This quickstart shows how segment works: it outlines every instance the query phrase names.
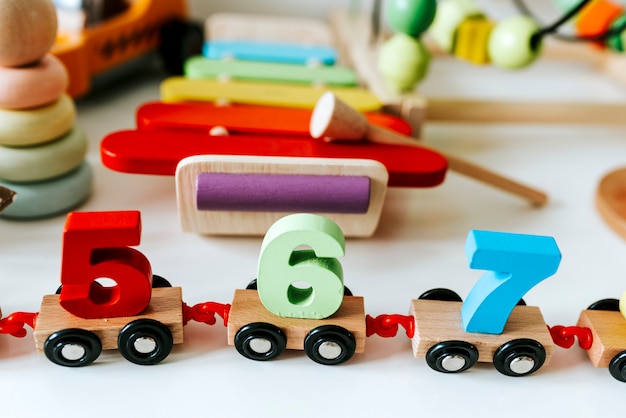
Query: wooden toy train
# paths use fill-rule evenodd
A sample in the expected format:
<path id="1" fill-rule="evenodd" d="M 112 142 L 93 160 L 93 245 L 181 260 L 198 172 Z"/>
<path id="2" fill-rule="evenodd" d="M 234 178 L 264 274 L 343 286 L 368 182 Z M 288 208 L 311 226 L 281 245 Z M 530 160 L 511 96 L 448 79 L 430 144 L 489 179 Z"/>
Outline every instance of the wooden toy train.
<path id="1" fill-rule="evenodd" d="M 244 289 L 236 290 L 231 304 L 207 302 L 189 306 L 183 302 L 181 287 L 173 287 L 163 278 L 152 274 L 150 263 L 142 253 L 130 247 L 139 244 L 141 231 L 140 213 L 136 211 L 110 212 L 73 212 L 68 215 L 63 238 L 61 285 L 56 294 L 44 296 L 39 313 L 16 312 L 0 320 L 0 333 L 21 337 L 26 335 L 26 324 L 33 328 L 36 348 L 56 364 L 73 367 L 88 365 L 97 359 L 102 350 L 117 349 L 127 360 L 140 365 L 156 364 L 166 359 L 174 344 L 183 343 L 183 328 L 191 320 L 214 325 L 218 314 L 228 328 L 228 342 L 247 358 L 261 361 L 276 358 L 286 349 L 303 350 L 315 362 L 326 365 L 337 365 L 364 351 L 366 338 L 375 334 L 384 337 L 394 337 L 401 326 L 412 341 L 414 355 L 424 359 L 432 369 L 446 373 L 463 372 L 478 362 L 492 362 L 499 372 L 509 376 L 524 376 L 535 372 L 551 359 L 555 346 L 572 347 L 576 336 L 596 367 L 607 367 L 617 380 L 626 381 L 626 319 L 620 314 L 617 300 L 600 300 L 581 313 L 579 325 L 574 327 L 547 326 L 538 307 L 525 306 L 522 297 L 528 290 L 557 271 L 562 256 L 552 237 L 471 230 L 465 248 L 471 268 L 486 270 L 463 303 L 455 292 L 445 289 L 432 289 L 411 301 L 408 315 L 391 314 L 374 317 L 365 314 L 363 297 L 353 295 L 344 284 L 342 267 L 337 259 L 344 254 L 345 238 L 337 224 L 322 215 L 294 214 L 281 218 L 268 229 L 262 244 L 256 278 Z M 102 278 L 109 278 L 115 284 L 103 283 Z"/>

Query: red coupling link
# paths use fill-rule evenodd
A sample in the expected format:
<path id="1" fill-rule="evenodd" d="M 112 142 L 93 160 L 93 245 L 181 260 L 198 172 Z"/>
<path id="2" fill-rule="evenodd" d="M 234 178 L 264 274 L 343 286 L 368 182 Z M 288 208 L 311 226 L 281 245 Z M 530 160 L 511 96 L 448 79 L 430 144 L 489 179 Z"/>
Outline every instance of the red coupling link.
<path id="1" fill-rule="evenodd" d="M 408 338 L 412 338 L 414 335 L 415 322 L 413 316 L 409 316 L 396 314 L 384 314 L 374 317 L 366 314 L 366 336 L 368 337 L 375 334 L 385 338 L 396 337 L 400 324 L 405 330 Z"/>
<path id="2" fill-rule="evenodd" d="M 20 312 L 16 312 L 4 318 L 0 319 L 0 334 L 9 334 L 15 337 L 21 338 L 27 335 L 26 325 L 30 326 L 30 328 L 34 329 L 35 324 L 38 313 Z"/>
<path id="3" fill-rule="evenodd" d="M 188 322 L 192 320 L 210 325 L 214 325 L 216 322 L 215 314 L 219 315 L 223 320 L 224 326 L 227 326 L 231 304 L 223 304 L 215 302 L 203 302 L 190 307 L 185 303 L 183 303 L 183 325 L 187 325 Z"/>
<path id="4" fill-rule="evenodd" d="M 591 347 L 593 342 L 593 338 L 591 330 L 585 327 L 571 326 L 564 326 L 558 325 L 552 327 L 548 326 L 548 328 L 554 343 L 559 346 L 565 348 L 569 348 L 573 346 L 576 336 L 578 339 L 578 343 L 581 348 L 588 351 Z"/>

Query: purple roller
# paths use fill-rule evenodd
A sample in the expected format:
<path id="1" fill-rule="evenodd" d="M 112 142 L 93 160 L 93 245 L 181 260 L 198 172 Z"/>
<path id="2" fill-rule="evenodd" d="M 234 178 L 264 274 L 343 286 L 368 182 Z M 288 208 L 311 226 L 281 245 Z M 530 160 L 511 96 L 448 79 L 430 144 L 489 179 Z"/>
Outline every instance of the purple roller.
<path id="1" fill-rule="evenodd" d="M 234 211 L 349 213 L 358 214 L 367 212 L 370 198 L 370 178 L 365 176 L 294 175 L 267 174 L 200 173 L 197 178 L 196 190 L 197 210 Z"/>

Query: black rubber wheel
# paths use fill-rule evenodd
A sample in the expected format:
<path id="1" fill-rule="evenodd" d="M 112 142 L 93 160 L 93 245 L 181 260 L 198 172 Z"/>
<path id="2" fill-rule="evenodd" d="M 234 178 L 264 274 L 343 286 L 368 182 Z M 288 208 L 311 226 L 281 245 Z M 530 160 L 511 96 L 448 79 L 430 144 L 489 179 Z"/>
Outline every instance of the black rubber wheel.
<path id="1" fill-rule="evenodd" d="M 173 337 L 169 328 L 160 322 L 150 319 L 138 319 L 127 324 L 120 332 L 118 336 L 118 349 L 124 358 L 133 363 L 141 365 L 152 365 L 157 364 L 164 360 L 170 353 L 173 347 Z"/>
<path id="2" fill-rule="evenodd" d="M 102 345 L 100 340 L 93 332 L 77 328 L 60 330 L 54 333 L 47 338 L 44 344 L 44 352 L 47 358 L 54 363 L 62 366 L 73 367 L 79 367 L 88 365 L 97 359 L 102 350 Z"/>
<path id="3" fill-rule="evenodd" d="M 234 344 L 238 352 L 245 357 L 252 360 L 265 361 L 273 359 L 279 356 L 286 349 L 286 336 L 282 330 L 271 324 L 258 322 L 246 325 L 237 331 L 234 340 Z"/>
<path id="4" fill-rule="evenodd" d="M 516 306 L 527 306 L 525 301 L 522 297 L 517 303 Z"/>
<path id="5" fill-rule="evenodd" d="M 356 341 L 354 335 L 349 331 L 341 327 L 333 325 L 325 325 L 316 328 L 310 331 L 305 338 L 304 343 L 304 350 L 310 359 L 320 364 L 327 365 L 337 365 L 347 361 L 354 355 L 356 348 Z"/>
<path id="6" fill-rule="evenodd" d="M 622 382 L 626 382 L 626 351 L 622 351 L 615 356 L 611 361 L 608 368 L 611 376 L 617 380 Z"/>
<path id="7" fill-rule="evenodd" d="M 494 354 L 493 361 L 495 368 L 504 375 L 516 377 L 532 374 L 544 364 L 546 357 L 546 353 L 544 347 L 537 341 L 530 339 L 516 339 L 508 342 L 499 347 Z"/>
<path id="8" fill-rule="evenodd" d="M 182 75 L 184 72 L 184 64 L 187 59 L 195 55 L 201 54 L 204 41 L 204 35 L 202 26 L 196 23 L 179 20 L 173 20 L 163 25 L 160 29 L 160 37 L 159 54 L 163 62 L 164 67 L 170 74 L 177 75 Z"/>
<path id="9" fill-rule="evenodd" d="M 588 306 L 587 310 L 613 311 L 618 312 L 620 311 L 619 303 L 619 299 L 610 298 L 599 300 Z"/>
<path id="10" fill-rule="evenodd" d="M 417 299 L 426 300 L 447 301 L 456 302 L 462 302 L 462 298 L 458 294 L 452 290 L 444 288 L 434 288 L 436 289 L 431 289 L 421 294 Z"/>
<path id="11" fill-rule="evenodd" d="M 429 367 L 436 371 L 444 373 L 459 373 L 464 371 L 475 365 L 478 360 L 479 354 L 477 348 L 472 344 L 462 341 L 445 341 L 437 344 L 430 348 L 426 355 L 426 361 Z"/>
<path id="12" fill-rule="evenodd" d="M 258 290 L 257 281 L 257 279 L 253 279 L 253 280 L 249 282 L 249 283 L 246 287 L 247 290 Z M 353 294 L 350 289 L 346 286 L 344 286 L 344 296 L 353 296 Z"/>
<path id="13" fill-rule="evenodd" d="M 157 275 L 153 275 L 152 278 L 152 288 L 171 288 L 172 286 L 170 282 L 166 279 L 162 277 Z"/>

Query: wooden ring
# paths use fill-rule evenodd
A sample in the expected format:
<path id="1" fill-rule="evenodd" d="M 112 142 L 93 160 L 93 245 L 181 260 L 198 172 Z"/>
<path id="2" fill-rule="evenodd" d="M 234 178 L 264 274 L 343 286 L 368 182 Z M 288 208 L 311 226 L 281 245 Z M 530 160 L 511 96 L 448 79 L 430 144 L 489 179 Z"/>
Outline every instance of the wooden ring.
<path id="1" fill-rule="evenodd" d="M 11 109 L 25 109 L 38 107 L 55 102 L 62 96 L 69 84 L 69 77 L 66 69 L 59 59 L 52 55 L 48 54 L 35 64 L 31 66 L 15 68 L 11 67 L 0 67 L 0 108 Z"/>
<path id="2" fill-rule="evenodd" d="M 0 178 L 12 182 L 26 182 L 41 181 L 62 175 L 78 167 L 84 159 L 87 151 L 87 140 L 83 132 L 78 128 L 74 128 L 60 139 L 40 145 L 31 147 L 0 147 Z"/>
<path id="3" fill-rule="evenodd" d="M 0 109 L 0 145 L 11 146 L 27 146 L 39 144 L 47 142 L 59 137 L 68 132 L 74 124 L 76 117 L 76 111 L 73 100 L 66 94 L 63 94 L 60 99 L 52 104 L 46 106 L 33 109 L 23 110 Z"/>
<path id="4" fill-rule="evenodd" d="M 19 219 L 32 219 L 48 217 L 67 212 L 78 206 L 88 198 L 91 193 L 93 176 L 92 169 L 87 162 L 83 162 L 79 168 L 64 176 L 43 182 L 23 184 L 18 184 L 0 181 L 1 184 L 14 190 L 17 194 L 15 201 L 1 213 L 0 217 Z"/>

